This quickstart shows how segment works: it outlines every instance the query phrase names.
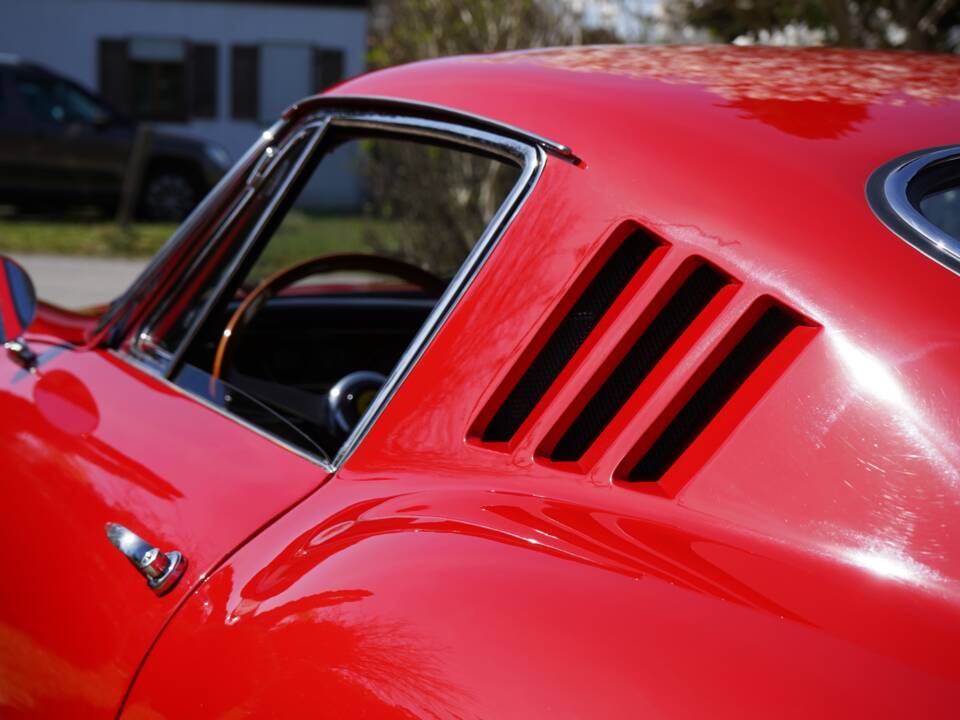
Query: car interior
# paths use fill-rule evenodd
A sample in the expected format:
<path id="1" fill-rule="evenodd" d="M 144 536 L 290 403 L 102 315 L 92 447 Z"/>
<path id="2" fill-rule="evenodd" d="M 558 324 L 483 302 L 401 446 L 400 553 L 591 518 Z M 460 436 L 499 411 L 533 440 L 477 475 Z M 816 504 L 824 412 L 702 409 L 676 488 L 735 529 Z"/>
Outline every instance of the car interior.
<path id="1" fill-rule="evenodd" d="M 329 134 L 315 159 L 308 160 L 309 175 L 282 205 L 282 219 L 265 232 L 190 343 L 177 383 L 307 452 L 328 460 L 334 457 L 403 356 L 452 278 L 519 177 L 520 169 L 500 158 L 405 138 Z M 360 168 L 353 199 L 338 186 L 338 173 L 349 167 Z M 347 199 L 344 208 L 325 202 L 327 192 Z"/>

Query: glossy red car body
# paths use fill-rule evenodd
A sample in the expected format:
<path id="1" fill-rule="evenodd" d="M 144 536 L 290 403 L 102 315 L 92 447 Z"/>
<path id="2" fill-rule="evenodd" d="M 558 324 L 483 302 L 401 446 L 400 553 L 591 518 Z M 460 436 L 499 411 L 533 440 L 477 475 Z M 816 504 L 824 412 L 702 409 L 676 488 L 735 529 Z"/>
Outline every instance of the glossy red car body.
<path id="1" fill-rule="evenodd" d="M 6 557 L 0 612 L 0 705 L 3 717 L 490 717 L 954 717 L 960 701 L 960 280 L 884 228 L 868 207 L 863 187 L 877 167 L 912 150 L 956 143 L 960 126 L 960 60 L 952 56 L 714 48 L 592 48 L 433 61 L 366 75 L 292 109 L 287 119 L 361 95 L 435 104 L 516 126 L 570 146 L 578 161 L 549 156 L 538 182 L 466 293 L 357 448 L 334 474 L 256 434 L 95 343 L 75 350 L 53 350 L 64 338 L 95 337 L 79 318 L 46 309 L 28 339 L 38 352 L 51 351 L 37 377 L 0 358 L 0 441 L 4 486 L 0 538 Z M 532 342 L 556 324 L 560 304 L 612 237 L 639 225 L 665 243 L 605 317 L 508 447 L 487 448 L 474 429 Z M 641 386 L 579 464 L 550 463 L 538 452 L 560 416 L 597 389 L 594 380 L 686 262 L 696 255 L 735 279 L 662 361 L 657 381 Z M 737 393 L 659 484 L 623 483 L 617 469 L 698 377 L 754 303 L 765 296 L 792 308 L 804 322 Z M 102 537 L 106 521 L 117 521 L 191 558 L 184 581 L 163 599 L 151 595 Z"/>

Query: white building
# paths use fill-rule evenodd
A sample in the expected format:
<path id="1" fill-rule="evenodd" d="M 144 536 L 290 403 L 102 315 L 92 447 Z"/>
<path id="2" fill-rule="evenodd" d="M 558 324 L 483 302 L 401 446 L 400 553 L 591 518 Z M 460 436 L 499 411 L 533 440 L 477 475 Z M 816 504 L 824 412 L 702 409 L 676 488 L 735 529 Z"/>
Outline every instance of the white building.
<path id="1" fill-rule="evenodd" d="M 15 54 L 68 76 L 100 94 L 124 113 L 155 122 L 159 127 L 217 141 L 237 159 L 265 125 L 271 124 L 289 103 L 363 71 L 368 17 L 367 0 L 0 0 L 0 52 Z M 323 205 L 349 205 L 356 201 L 358 190 L 341 184 L 327 186 Z"/>

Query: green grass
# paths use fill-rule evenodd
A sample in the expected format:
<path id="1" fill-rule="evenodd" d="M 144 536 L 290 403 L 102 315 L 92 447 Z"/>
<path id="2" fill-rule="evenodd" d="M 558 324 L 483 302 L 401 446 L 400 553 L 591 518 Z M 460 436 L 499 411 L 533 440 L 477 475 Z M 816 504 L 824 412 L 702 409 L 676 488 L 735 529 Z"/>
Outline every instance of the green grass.
<path id="1" fill-rule="evenodd" d="M 150 223 L 136 224 L 125 233 L 115 223 L 99 222 L 3 219 L 0 223 L 0 252 L 37 253 L 68 255 L 142 257 L 153 255 L 172 233 L 176 226 L 172 224 Z"/>
<path id="2" fill-rule="evenodd" d="M 289 213 L 271 239 L 252 272 L 252 276 L 261 278 L 289 264 L 308 258 L 330 253 L 359 252 L 380 252 L 393 246 L 392 233 L 389 223 L 369 219 L 359 216 L 317 216 L 294 210 Z"/>
<path id="3" fill-rule="evenodd" d="M 96 221 L 66 220 L 62 221 L 0 218 L 0 252 L 27 253 L 108 257 L 147 257 L 153 255 L 176 229 L 176 225 L 159 223 L 137 223 L 124 233 L 115 223 Z M 342 252 L 371 252 L 387 250 L 394 244 L 390 223 L 353 216 L 321 216 L 295 210 L 289 213 L 258 262 L 258 272 L 267 273 L 293 262 L 325 253 Z M 371 242 L 375 235 L 380 241 Z"/>

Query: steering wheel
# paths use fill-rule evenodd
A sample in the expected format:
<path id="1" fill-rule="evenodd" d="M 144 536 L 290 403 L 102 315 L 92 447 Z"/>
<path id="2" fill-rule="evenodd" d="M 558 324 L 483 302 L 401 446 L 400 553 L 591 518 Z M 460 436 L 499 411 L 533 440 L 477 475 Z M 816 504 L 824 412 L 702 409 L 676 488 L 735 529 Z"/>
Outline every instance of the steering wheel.
<path id="1" fill-rule="evenodd" d="M 395 277 L 418 287 L 431 297 L 439 297 L 447 286 L 445 280 L 408 262 L 382 256 L 349 253 L 322 255 L 287 266 L 260 282 L 243 300 L 230 317 L 219 340 L 211 373 L 211 385 L 228 373 L 239 339 L 249 327 L 253 319 L 268 300 L 296 282 L 315 275 L 346 271 L 370 272 Z M 240 387 L 275 400 L 285 408 L 309 421 L 325 425 L 334 437 L 345 437 L 385 379 L 377 373 L 361 371 L 351 373 L 338 381 L 327 396 L 326 403 L 318 403 L 315 395 L 298 389 L 244 375 Z"/>

